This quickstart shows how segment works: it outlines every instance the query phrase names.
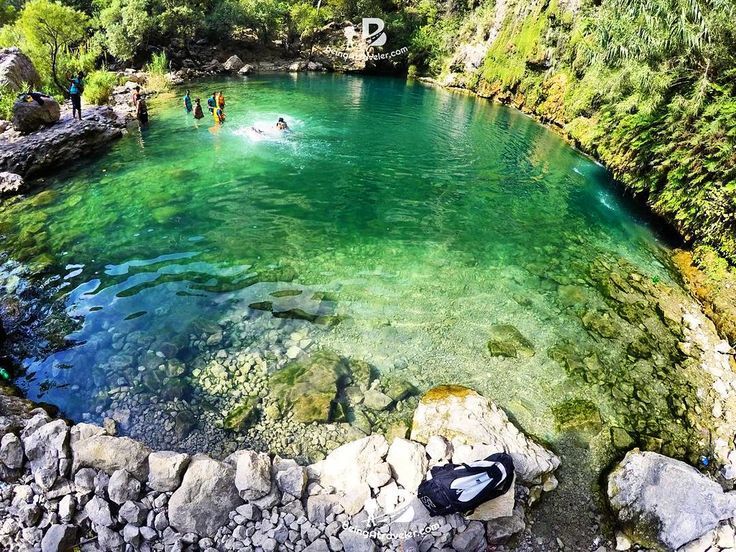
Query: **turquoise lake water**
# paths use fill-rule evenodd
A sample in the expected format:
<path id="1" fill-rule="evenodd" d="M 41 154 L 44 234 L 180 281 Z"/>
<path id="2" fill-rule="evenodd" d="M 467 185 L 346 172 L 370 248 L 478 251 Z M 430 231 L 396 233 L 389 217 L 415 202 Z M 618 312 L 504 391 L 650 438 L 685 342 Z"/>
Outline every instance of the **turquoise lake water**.
<path id="1" fill-rule="evenodd" d="M 205 100 L 214 89 L 225 91 L 227 123 L 218 128 L 208 115 L 199 125 L 183 113 L 178 96 L 152 102 L 150 129 L 133 131 L 104 155 L 50 180 L 41 191 L 3 205 L 0 224 L 11 257 L 43 270 L 46 284 L 80 325 L 68 338 L 77 344 L 46 358 L 28 359 L 19 384 L 31 398 L 54 403 L 70 418 L 98 420 L 109 404 L 108 390 L 129 385 L 145 353 L 179 359 L 185 373 L 206 350 L 192 346 L 193 336 L 216 332 L 223 321 L 237 321 L 237 337 L 226 334 L 210 346 L 281 347 L 282 356 L 298 331 L 305 349 L 325 348 L 373 363 L 382 373 L 398 373 L 422 389 L 441 383 L 461 383 L 478 389 L 509 410 L 525 429 L 553 443 L 559 436 L 552 414 L 553 405 L 574 398 L 593 399 L 608 424 L 623 423 L 609 393 L 572 378 L 545 352 L 561 340 L 588 343 L 603 355 L 617 355 L 611 344 L 592 338 L 577 314 L 559 302 L 559 286 L 580 286 L 593 304 L 602 302 L 587 273 L 595 259 L 624 259 L 648 277 L 670 280 L 664 264 L 668 248 L 619 196 L 607 172 L 545 128 L 515 110 L 473 98 L 387 78 L 300 74 L 256 77 L 200 83 L 192 94 Z M 487 350 L 488 328 L 495 324 L 512 324 L 534 345 L 535 356 L 515 359 L 492 357 Z M 292 126 L 287 134 L 272 129 L 279 116 Z M 187 396 L 192 390 L 179 389 L 159 404 Z"/>

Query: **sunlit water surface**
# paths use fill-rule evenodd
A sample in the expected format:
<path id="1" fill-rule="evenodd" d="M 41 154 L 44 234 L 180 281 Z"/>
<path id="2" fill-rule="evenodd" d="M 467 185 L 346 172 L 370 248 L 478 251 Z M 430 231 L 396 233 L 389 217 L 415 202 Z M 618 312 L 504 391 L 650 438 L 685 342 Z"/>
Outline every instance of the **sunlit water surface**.
<path id="1" fill-rule="evenodd" d="M 1 208 L 0 225 L 13 258 L 43 268 L 48 284 L 81 326 L 69 338 L 78 344 L 47 358 L 28 359 L 20 384 L 30 397 L 57 404 L 71 419 L 98 418 L 108 400 L 106 391 L 126 382 L 109 371 L 110 362 L 119 362 L 120 336 L 135 335 L 144 348 L 176 356 L 187 366 L 202 352 L 190 347 L 192 338 L 228 319 L 274 316 L 272 326 L 254 326 L 254 344 L 268 331 L 271 344 L 289 339 L 278 332 L 306 328 L 314 348 L 325 348 L 373 363 L 384 373 L 398 372 L 422 389 L 438 383 L 461 383 L 478 389 L 509 410 L 525 430 L 553 443 L 560 437 L 551 414 L 554 405 L 577 396 L 595 401 L 609 424 L 619 423 L 610 395 L 571 378 L 546 352 L 558 341 L 590 342 L 604 354 L 609 344 L 591 338 L 576 314 L 559 301 L 559 284 L 579 285 L 595 296 L 586 271 L 595 258 L 624 258 L 650 277 L 668 279 L 663 244 L 621 201 L 603 169 L 565 144 L 559 137 L 512 109 L 398 80 L 341 76 L 297 75 L 257 77 L 203 84 L 192 94 L 205 100 L 212 90 L 225 91 L 228 121 L 219 129 L 208 116 L 198 125 L 182 111 L 178 97 L 154 102 L 150 129 L 132 132 L 99 159 L 53 179 L 43 190 Z M 490 325 L 512 324 L 535 346 L 532 358 L 493 358 L 486 349 Z M 292 126 L 288 134 L 271 128 L 280 115 Z"/>

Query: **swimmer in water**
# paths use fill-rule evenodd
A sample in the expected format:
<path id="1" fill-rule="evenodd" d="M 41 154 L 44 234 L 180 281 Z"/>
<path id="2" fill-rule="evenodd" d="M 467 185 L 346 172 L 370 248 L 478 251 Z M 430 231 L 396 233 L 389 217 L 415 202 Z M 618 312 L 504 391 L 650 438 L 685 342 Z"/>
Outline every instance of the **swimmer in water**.
<path id="1" fill-rule="evenodd" d="M 285 131 L 290 129 L 284 119 L 281 116 L 276 124 L 276 128 L 279 130 Z"/>
<path id="2" fill-rule="evenodd" d="M 263 131 L 257 128 L 252 126 L 251 129 L 254 132 L 261 135 L 263 134 Z"/>

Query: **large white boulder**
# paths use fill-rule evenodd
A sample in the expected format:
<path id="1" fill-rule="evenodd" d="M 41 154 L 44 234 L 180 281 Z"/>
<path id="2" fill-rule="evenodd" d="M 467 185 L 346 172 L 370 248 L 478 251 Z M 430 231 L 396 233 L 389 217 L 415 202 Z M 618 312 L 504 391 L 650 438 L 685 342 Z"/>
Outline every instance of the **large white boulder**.
<path id="1" fill-rule="evenodd" d="M 228 523 L 230 513 L 243 503 L 235 484 L 235 470 L 230 464 L 214 460 L 204 455 L 198 454 L 193 457 L 185 473 L 180 487 L 174 492 L 169 501 L 169 521 L 172 527 L 182 533 L 196 533 L 202 536 L 213 536 L 219 528 Z"/>
<path id="2" fill-rule="evenodd" d="M 148 458 L 149 471 L 148 476 L 148 486 L 155 491 L 164 492 L 168 492 L 176 490 L 179 486 L 185 469 L 189 462 L 189 456 L 184 453 L 178 453 L 171 451 L 158 451 L 150 454 Z"/>
<path id="3" fill-rule="evenodd" d="M 332 487 L 342 494 L 341 503 L 346 512 L 351 515 L 360 511 L 367 500 L 371 498 L 371 488 L 377 488 L 389 482 L 390 478 L 390 468 L 384 460 L 388 452 L 389 446 L 384 436 L 380 435 L 373 435 L 345 444 L 331 452 L 325 459 L 308 467 L 312 477 L 317 479 L 323 488 Z"/>
<path id="4" fill-rule="evenodd" d="M 73 468 L 75 472 L 80 468 L 89 467 L 106 472 L 110 474 L 121 469 L 125 470 L 139 481 L 146 481 L 148 473 L 148 457 L 152 450 L 141 443 L 127 437 L 114 437 L 106 435 L 95 435 L 85 439 L 80 439 L 72 444 Z"/>
<path id="5" fill-rule="evenodd" d="M 524 435 L 509 420 L 505 412 L 495 404 L 472 389 L 455 385 L 442 385 L 429 390 L 421 399 L 415 411 L 412 424 L 411 439 L 425 444 L 434 436 L 442 436 L 450 440 L 455 448 L 461 445 L 490 445 L 486 450 L 493 452 L 506 452 L 512 456 L 518 479 L 524 484 L 539 484 L 551 473 L 559 467 L 560 461 L 556 455 Z"/>
<path id="6" fill-rule="evenodd" d="M 36 69 L 30 59 L 17 48 L 10 48 L 0 49 L 0 87 L 4 87 L 13 92 L 20 92 L 23 85 L 33 87 L 40 84 L 40 77 Z"/>
<path id="7" fill-rule="evenodd" d="M 397 483 L 409 492 L 416 492 L 420 484 L 424 479 L 427 470 L 428 464 L 424 446 L 416 442 L 401 438 L 397 438 L 392 442 L 387 455 L 387 461 L 391 468 L 392 473 Z"/>
<path id="8" fill-rule="evenodd" d="M 608 480 L 608 496 L 610 504 L 626 534 L 631 540 L 647 547 L 663 547 L 675 550 L 699 538 L 717 528 L 721 521 L 736 516 L 736 492 L 725 493 L 720 485 L 686 463 L 652 452 L 642 452 L 636 449 L 629 452 L 624 459 L 610 474 Z"/>

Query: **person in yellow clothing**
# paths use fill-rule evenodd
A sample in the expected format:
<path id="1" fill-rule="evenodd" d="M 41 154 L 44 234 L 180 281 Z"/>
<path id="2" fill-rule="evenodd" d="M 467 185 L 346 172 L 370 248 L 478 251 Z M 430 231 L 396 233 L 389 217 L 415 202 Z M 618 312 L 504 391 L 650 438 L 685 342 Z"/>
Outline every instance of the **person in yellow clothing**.
<path id="1" fill-rule="evenodd" d="M 217 124 L 223 124 L 225 121 L 225 117 L 224 110 L 220 107 L 219 107 L 213 112 L 213 117 L 216 125 Z"/>

